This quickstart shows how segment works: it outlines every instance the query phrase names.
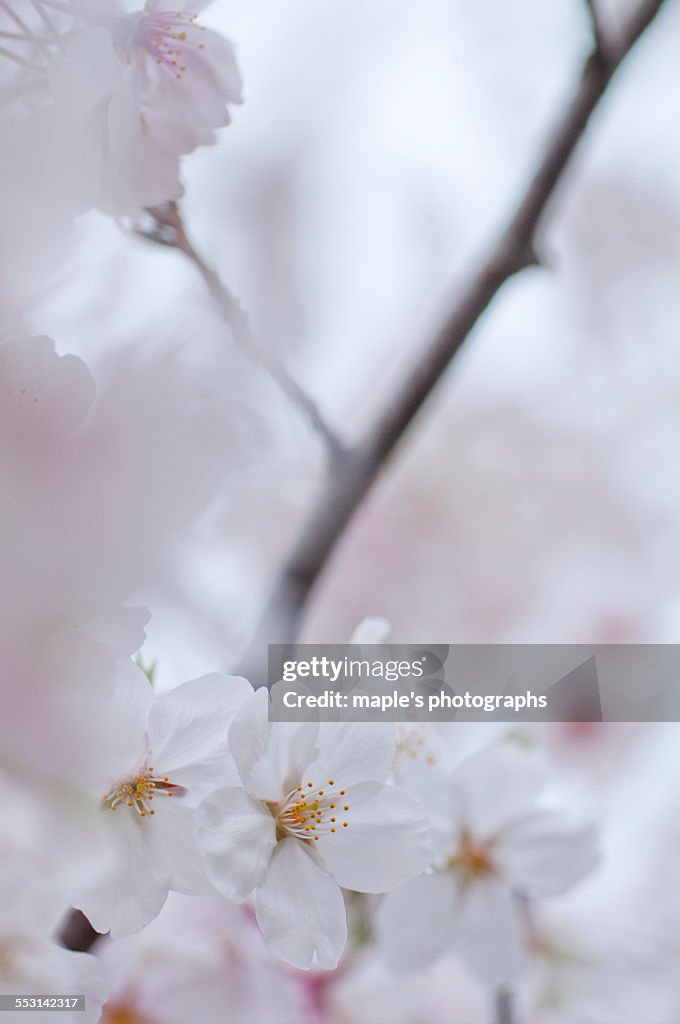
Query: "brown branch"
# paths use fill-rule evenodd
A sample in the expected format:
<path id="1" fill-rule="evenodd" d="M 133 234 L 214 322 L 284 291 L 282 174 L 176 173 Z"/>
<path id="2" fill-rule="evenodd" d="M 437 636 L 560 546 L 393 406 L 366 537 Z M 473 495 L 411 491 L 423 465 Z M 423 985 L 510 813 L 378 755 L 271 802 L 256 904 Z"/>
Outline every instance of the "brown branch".
<path id="1" fill-rule="evenodd" d="M 595 52 L 601 54 L 606 60 L 608 53 L 609 47 L 598 7 L 598 0 L 584 0 L 587 13 L 590 24 Z"/>
<path id="2" fill-rule="evenodd" d="M 514 1018 L 512 994 L 509 989 L 504 988 L 500 988 L 496 995 L 496 1024 L 514 1024 Z"/>
<path id="3" fill-rule="evenodd" d="M 264 367 L 283 393 L 308 421 L 314 431 L 323 441 L 329 454 L 331 471 L 338 469 L 345 459 L 345 448 L 338 437 L 328 424 L 314 401 L 277 358 L 259 345 L 251 330 L 247 314 L 218 275 L 201 257 L 188 237 L 178 205 L 172 202 L 159 207 L 151 208 L 146 211 L 151 223 L 136 226 L 135 233 L 146 240 L 181 252 L 192 262 L 198 271 L 240 350 Z"/>
<path id="4" fill-rule="evenodd" d="M 604 53 L 597 44 L 583 65 L 574 96 L 547 144 L 545 154 L 509 222 L 427 350 L 419 357 L 392 403 L 377 420 L 362 443 L 342 462 L 303 530 L 301 539 L 282 569 L 264 613 L 239 670 L 254 680 L 265 680 L 267 644 L 294 641 L 302 613 L 317 580 L 375 478 L 504 284 L 521 271 L 540 264 L 536 251 L 537 235 L 548 207 L 593 114 L 605 94 L 615 73 L 661 9 L 665 0 L 643 0 L 615 42 Z"/>

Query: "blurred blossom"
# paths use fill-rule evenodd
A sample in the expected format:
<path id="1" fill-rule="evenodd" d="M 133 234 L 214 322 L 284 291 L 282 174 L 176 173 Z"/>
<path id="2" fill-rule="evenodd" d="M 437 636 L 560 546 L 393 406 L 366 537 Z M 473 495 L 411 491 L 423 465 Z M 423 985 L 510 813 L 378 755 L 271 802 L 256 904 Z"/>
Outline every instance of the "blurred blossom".
<path id="1" fill-rule="evenodd" d="M 193 899 L 171 895 L 161 915 L 138 936 L 102 944 L 98 952 L 110 990 L 110 999 L 104 1009 L 102 1024 L 118 1024 L 122 1020 L 152 1024 L 186 1024 L 189 1019 L 199 1024 L 222 1024 L 227 1007 L 230 1021 L 239 1024 L 311 1024 L 307 990 L 297 976 L 270 953 L 247 906 L 232 904 L 216 895 L 208 899 Z"/>
<path id="2" fill-rule="evenodd" d="M 326 1015 L 322 1017 L 324 1024 L 383 1024 L 387 1019 L 394 1024 L 493 1024 L 495 1013 L 491 998 L 459 962 L 447 955 L 427 969 L 402 973 L 392 972 L 369 952 L 347 971 L 329 988 L 325 1002 Z"/>
<path id="3" fill-rule="evenodd" d="M 560 894 L 582 879 L 597 863 L 594 828 L 542 808 L 539 799 L 545 784 L 545 770 L 535 754 L 507 741 L 471 757 L 447 779 L 434 778 L 429 797 L 437 853 L 432 872 L 409 882 L 385 898 L 378 912 L 378 933 L 387 961 L 399 969 L 419 967 L 435 959 L 444 949 L 453 948 L 490 983 L 500 986 L 516 977 L 526 966 L 522 901 Z"/>
<path id="4" fill-rule="evenodd" d="M 0 928 L 0 995 L 44 996 L 50 993 L 79 994 L 86 999 L 84 1011 L 53 1010 L 21 1010 L 21 1019 L 28 1024 L 96 1024 L 101 1018 L 101 1007 L 105 997 L 101 973 L 93 956 L 64 950 L 46 936 L 28 929 L 22 924 L 13 927 L 4 923 Z"/>
<path id="5" fill-rule="evenodd" d="M 583 908 L 579 911 L 541 911 L 533 918 L 532 951 L 532 969 L 520 989 L 519 1012 L 529 1024 L 610 1024 L 636 1024 L 641 1020 L 662 1024 L 673 1024 L 677 1016 L 677 1007 L 668 984 L 668 967 L 662 944 L 652 939 L 631 920 L 612 929 L 601 916 L 590 909 Z"/>

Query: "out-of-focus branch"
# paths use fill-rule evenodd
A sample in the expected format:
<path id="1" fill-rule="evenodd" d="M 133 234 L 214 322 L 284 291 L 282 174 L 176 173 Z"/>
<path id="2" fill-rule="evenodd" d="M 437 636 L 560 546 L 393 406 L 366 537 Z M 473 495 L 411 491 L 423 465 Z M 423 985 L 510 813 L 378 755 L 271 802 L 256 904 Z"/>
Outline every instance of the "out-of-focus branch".
<path id="1" fill-rule="evenodd" d="M 176 203 L 172 202 L 145 211 L 150 223 L 140 223 L 135 228 L 135 233 L 149 241 L 182 252 L 194 265 L 203 279 L 211 296 L 230 330 L 236 344 L 244 353 L 262 366 L 274 380 L 284 394 L 308 421 L 312 428 L 323 441 L 328 451 L 331 471 L 336 471 L 345 460 L 345 449 L 339 438 L 326 421 L 314 400 L 292 376 L 279 359 L 260 345 L 252 333 L 247 315 L 238 301 L 218 275 L 202 258 L 187 235 L 180 209 Z"/>
<path id="2" fill-rule="evenodd" d="M 664 0 L 642 0 L 618 37 L 603 53 L 598 41 L 583 67 L 572 99 L 548 141 L 545 152 L 516 209 L 488 255 L 470 281 L 453 310 L 425 351 L 419 350 L 416 362 L 390 405 L 383 411 L 365 438 L 332 477 L 290 557 L 284 565 L 240 670 L 254 680 L 265 678 L 267 643 L 289 643 L 295 638 L 300 618 L 312 589 L 369 488 L 453 360 L 505 283 L 523 270 L 540 265 L 536 242 L 546 211 L 596 108 L 605 94 L 613 76 L 663 6 Z"/>
<path id="3" fill-rule="evenodd" d="M 498 990 L 496 997 L 496 1024 L 514 1024 L 514 1018 L 512 994 L 509 989 L 503 987 Z"/>
<path id="4" fill-rule="evenodd" d="M 591 28 L 595 52 L 599 54 L 606 59 L 608 50 L 608 44 L 601 19 L 600 12 L 598 8 L 598 0 L 584 0 Z"/>

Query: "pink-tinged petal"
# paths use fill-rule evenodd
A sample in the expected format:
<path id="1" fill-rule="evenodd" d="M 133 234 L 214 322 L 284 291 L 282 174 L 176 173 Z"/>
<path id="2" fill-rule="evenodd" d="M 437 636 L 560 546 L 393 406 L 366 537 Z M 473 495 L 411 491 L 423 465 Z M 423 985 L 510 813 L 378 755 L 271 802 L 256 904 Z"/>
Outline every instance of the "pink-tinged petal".
<path id="1" fill-rule="evenodd" d="M 145 629 L 151 618 L 150 610 L 142 606 L 120 606 L 113 608 L 98 609 L 95 613 L 80 621 L 79 627 L 94 640 L 118 654 L 131 656 L 140 649 L 146 638 Z"/>
<path id="2" fill-rule="evenodd" d="M 73 109 L 94 110 L 98 103 L 111 95 L 122 77 L 122 64 L 114 48 L 111 33 L 103 28 L 90 26 L 70 35 L 62 52 L 57 52 L 49 61 L 46 69 L 50 84 L 58 102 L 64 103 Z"/>
<path id="3" fill-rule="evenodd" d="M 345 947 L 347 936 L 346 912 L 343 897 L 337 884 L 319 865 L 303 842 L 291 837 L 278 843 L 265 878 L 256 895 L 256 913 L 259 926 L 268 944 L 277 955 L 300 970 L 308 970 L 315 961 L 322 969 L 331 970 L 335 968 Z"/>
<path id="4" fill-rule="evenodd" d="M 264 878 L 276 841 L 276 830 L 274 818 L 262 804 L 252 799 L 240 788 L 224 788 L 213 793 L 200 804 L 196 812 L 196 832 L 208 876 L 213 884 L 223 895 L 236 900 L 245 899 Z"/>
<path id="5" fill-rule="evenodd" d="M 315 782 L 332 778 L 343 788 L 368 781 L 385 782 L 391 770 L 396 747 L 396 729 L 392 723 L 359 722 L 325 722 L 320 725 L 318 741 L 319 754 L 316 760 L 308 765 L 310 776 Z"/>
<path id="6" fill-rule="evenodd" d="M 451 779 L 452 793 L 461 822 L 476 838 L 483 839 L 491 836 L 531 808 L 545 784 L 546 777 L 545 764 L 538 753 L 513 742 L 503 741 L 474 755 L 461 764 Z"/>
<path id="7" fill-rule="evenodd" d="M 114 750 L 106 760 L 107 778 L 101 780 L 102 798 L 108 788 L 120 779 L 135 772 L 141 765 L 147 753 L 146 736 L 149 716 L 153 700 L 153 690 L 144 672 L 129 659 L 121 659 L 117 665 L 109 722 L 110 735 L 116 742 L 111 744 Z"/>
<path id="8" fill-rule="evenodd" d="M 495 878 L 477 879 L 459 892 L 453 942 L 459 954 L 489 985 L 496 987 L 510 983 L 527 968 L 527 956 L 523 942 L 523 934 L 518 903 L 508 886 Z"/>
<path id="9" fill-rule="evenodd" d="M 81 359 L 73 355 L 57 356 L 53 341 L 47 336 L 26 338 L 13 338 L 0 345 L 0 423 L 4 431 L 9 431 L 16 441 L 27 436 L 43 435 L 49 439 L 74 431 L 85 418 L 95 398 L 95 384 L 92 375 Z"/>
<path id="10" fill-rule="evenodd" d="M 179 58 L 184 68 L 178 77 L 172 68 L 164 66 L 162 49 L 160 53 L 161 65 L 154 58 L 158 43 L 157 26 L 152 18 L 146 22 L 145 34 L 148 40 L 146 48 L 151 58 L 146 69 L 148 87 L 145 99 L 145 120 L 150 131 L 164 150 L 176 154 L 189 152 L 198 146 L 212 144 L 215 140 L 215 129 L 230 124 L 228 105 L 241 103 L 242 84 L 232 44 L 219 34 L 185 22 L 178 22 L 178 30 L 187 37 L 182 44 L 182 52 Z"/>
<path id="11" fill-rule="evenodd" d="M 160 912 L 167 899 L 172 871 L 170 863 L 151 848 L 148 842 L 147 827 L 153 823 L 127 812 L 127 807 L 113 811 L 104 812 L 107 816 L 104 827 L 111 830 L 111 839 L 116 845 L 115 866 L 92 889 L 74 901 L 77 908 L 82 910 L 96 930 L 102 933 L 109 931 L 114 938 L 135 934 L 151 922 Z"/>
<path id="12" fill-rule="evenodd" d="M 345 797 L 347 804 L 342 803 L 337 807 L 335 831 L 326 830 L 314 844 L 315 852 L 340 886 L 352 890 L 377 893 L 387 892 L 424 871 L 430 864 L 433 856 L 427 814 L 421 803 L 409 794 L 394 787 L 364 782 L 348 790 Z"/>
<path id="13" fill-rule="evenodd" d="M 252 693 L 252 686 L 243 678 L 211 674 L 185 683 L 170 691 L 160 694 L 154 703 L 149 716 L 149 738 L 151 762 L 157 774 L 170 776 L 173 783 L 186 787 L 192 799 L 206 795 L 211 789 L 238 784 L 237 773 L 229 752 L 228 739 L 229 728 L 239 707 Z"/>
<path id="14" fill-rule="evenodd" d="M 437 958 L 443 951 L 451 946 L 455 927 L 458 890 L 453 876 L 449 871 L 440 874 L 424 875 L 410 881 L 385 897 L 379 907 L 376 920 L 377 936 L 382 955 L 393 968 L 399 970 L 413 970 L 422 968 Z"/>
<path id="15" fill-rule="evenodd" d="M 495 846 L 495 857 L 502 866 L 510 882 L 528 894 L 540 897 L 559 895 L 577 883 L 596 867 L 600 859 L 595 826 L 591 824 L 566 820 L 556 813 L 539 812 L 504 830 Z"/>
<path id="16" fill-rule="evenodd" d="M 318 724 L 310 722 L 298 723 L 269 723 L 268 718 L 268 691 L 262 687 L 246 700 L 237 715 L 229 731 L 229 745 L 237 766 L 242 783 L 247 791 L 261 800 L 276 801 L 283 799 L 300 780 L 304 768 L 313 757 L 318 733 Z"/>

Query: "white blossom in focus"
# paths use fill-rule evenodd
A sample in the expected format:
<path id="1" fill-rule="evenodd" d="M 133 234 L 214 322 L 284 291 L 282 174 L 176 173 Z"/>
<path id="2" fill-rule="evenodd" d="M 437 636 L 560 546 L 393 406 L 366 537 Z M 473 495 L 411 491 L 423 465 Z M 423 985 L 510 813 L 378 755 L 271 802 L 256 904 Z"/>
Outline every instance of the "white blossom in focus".
<path id="1" fill-rule="evenodd" d="M 427 818 L 420 803 L 404 791 L 384 784 L 391 769 L 395 744 L 394 729 L 388 724 L 328 723 L 270 723 L 267 718 L 268 692 L 262 688 L 245 703 L 230 729 L 229 741 L 240 784 L 219 790 L 202 803 L 198 812 L 198 834 L 212 883 L 228 898 L 242 900 L 255 890 L 257 920 L 268 943 L 279 956 L 301 969 L 309 969 L 315 960 L 323 969 L 334 969 L 344 948 L 347 935 L 346 913 L 340 887 L 365 892 L 386 892 L 423 870 L 431 855 Z"/>
<path id="2" fill-rule="evenodd" d="M 208 674 L 155 697 L 145 674 L 129 661 L 120 667 L 111 715 L 120 734 L 116 769 L 110 761 L 106 774 L 98 772 L 100 806 L 95 831 L 101 833 L 110 851 L 111 864 L 104 877 L 74 896 L 74 902 L 85 913 L 96 930 L 118 936 L 129 935 L 143 928 L 158 915 L 171 890 L 193 895 L 212 891 L 194 838 L 194 808 L 203 797 L 231 778 L 226 734 L 235 712 L 251 689 L 246 680 Z"/>

